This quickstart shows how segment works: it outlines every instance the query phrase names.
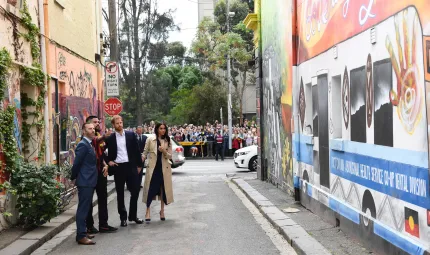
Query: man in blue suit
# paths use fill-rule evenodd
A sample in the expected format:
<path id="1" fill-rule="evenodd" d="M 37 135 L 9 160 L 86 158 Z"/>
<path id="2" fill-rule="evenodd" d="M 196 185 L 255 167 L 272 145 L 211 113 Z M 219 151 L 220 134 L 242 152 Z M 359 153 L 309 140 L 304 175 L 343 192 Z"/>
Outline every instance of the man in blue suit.
<path id="1" fill-rule="evenodd" d="M 97 170 L 97 161 L 95 151 L 92 146 L 91 143 L 95 136 L 95 126 L 91 123 L 86 123 L 82 126 L 83 134 L 83 138 L 78 145 L 75 151 L 75 158 L 72 169 L 72 174 L 71 179 L 76 181 L 75 183 L 78 189 L 78 198 L 79 198 L 76 216 L 77 233 L 76 240 L 78 244 L 87 245 L 93 245 L 96 243 L 90 239 L 95 237 L 87 235 L 86 226 L 86 219 L 91 206 L 94 190 L 97 184 L 98 173 Z"/>

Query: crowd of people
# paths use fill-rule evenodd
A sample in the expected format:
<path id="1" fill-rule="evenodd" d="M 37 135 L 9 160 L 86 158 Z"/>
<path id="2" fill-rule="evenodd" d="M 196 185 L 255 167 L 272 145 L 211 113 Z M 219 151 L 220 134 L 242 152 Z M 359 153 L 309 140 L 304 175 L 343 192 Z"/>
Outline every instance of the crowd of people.
<path id="1" fill-rule="evenodd" d="M 186 150 L 186 156 L 195 157 L 215 157 L 218 151 L 223 156 L 228 153 L 229 140 L 228 127 L 227 125 L 223 125 L 216 120 L 213 124 L 207 123 L 203 125 L 186 124 L 182 125 L 175 125 L 168 128 L 168 135 L 174 138 L 175 141 L 179 143 L 184 142 L 204 142 L 200 146 L 196 145 L 190 145 L 190 148 Z M 257 130 L 257 126 L 254 120 L 250 121 L 245 119 L 242 125 L 236 124 L 238 125 L 233 126 L 232 133 L 232 153 L 239 149 L 253 145 L 257 145 L 258 139 Z M 155 122 L 151 121 L 150 123 L 137 127 L 128 127 L 127 130 L 136 132 L 138 128 L 142 128 L 144 134 L 153 134 L 154 130 Z M 221 147 L 219 144 L 219 140 L 216 139 L 219 134 L 223 138 Z"/>

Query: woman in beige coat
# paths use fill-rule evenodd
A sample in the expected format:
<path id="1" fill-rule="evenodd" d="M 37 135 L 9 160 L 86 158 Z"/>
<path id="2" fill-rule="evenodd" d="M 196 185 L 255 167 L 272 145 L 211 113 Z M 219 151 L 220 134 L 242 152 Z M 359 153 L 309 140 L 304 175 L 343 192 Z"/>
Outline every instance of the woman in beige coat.
<path id="1" fill-rule="evenodd" d="M 143 155 L 143 160 L 148 159 L 148 164 L 146 171 L 144 186 L 143 201 L 147 206 L 145 219 L 148 223 L 150 220 L 150 203 L 158 197 L 161 202 L 160 220 L 165 220 L 164 209 L 164 205 L 167 205 L 173 202 L 172 179 L 172 174 L 170 161 L 172 158 L 172 146 L 170 138 L 167 134 L 167 125 L 164 123 L 160 123 L 155 126 L 155 136 L 147 139 Z"/>

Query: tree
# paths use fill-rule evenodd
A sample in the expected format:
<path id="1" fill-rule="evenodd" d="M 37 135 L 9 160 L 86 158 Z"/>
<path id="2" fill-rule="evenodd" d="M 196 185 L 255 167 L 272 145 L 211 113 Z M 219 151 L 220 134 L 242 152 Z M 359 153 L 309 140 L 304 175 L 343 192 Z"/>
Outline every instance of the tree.
<path id="1" fill-rule="evenodd" d="M 249 12 L 249 8 L 248 4 L 240 1 L 233 1 L 229 9 L 236 14 L 230 20 L 232 31 L 227 33 L 226 14 L 226 5 L 225 1 L 220 1 L 217 5 L 214 12 L 216 21 L 214 22 L 208 19 L 203 20 L 199 27 L 196 37 L 192 45 L 192 52 L 198 57 L 207 59 L 205 62 L 204 67 L 216 73 L 216 70 L 226 70 L 226 56 L 230 53 L 231 61 L 231 75 L 233 84 L 239 107 L 240 123 L 243 123 L 243 113 L 242 108 L 244 95 L 247 85 L 252 82 L 250 73 L 253 73 L 253 66 L 249 65 L 254 56 L 253 32 L 245 26 L 242 22 Z"/>
<path id="2" fill-rule="evenodd" d="M 187 48 L 183 46 L 182 42 L 176 42 L 168 43 L 163 41 L 156 43 L 151 43 L 149 50 L 149 54 L 148 59 L 153 69 L 153 70 L 159 68 L 165 67 L 171 65 L 182 65 L 185 55 Z"/>
<path id="3" fill-rule="evenodd" d="M 177 29 L 172 16 L 173 11 L 159 12 L 158 7 L 158 0 L 121 0 L 120 7 L 121 17 L 123 21 L 120 37 L 120 52 L 121 72 L 124 79 L 123 85 L 124 89 L 130 90 L 135 92 L 136 97 L 134 101 L 130 98 L 123 98 L 125 110 L 129 112 L 133 107 L 136 114 L 137 123 L 142 124 L 144 109 L 145 102 L 143 101 L 145 92 L 147 91 L 144 85 L 146 80 L 146 76 L 149 62 L 148 60 L 149 50 L 151 45 L 166 41 L 170 31 Z"/>
<path id="4" fill-rule="evenodd" d="M 182 104 L 187 104 L 187 96 L 184 96 L 195 87 L 203 84 L 203 77 L 199 69 L 194 66 L 188 66 L 182 67 L 178 65 L 173 65 L 151 71 L 148 75 L 144 101 L 146 102 L 144 105 L 145 112 L 143 115 L 143 121 L 158 120 L 165 120 L 169 118 L 169 114 L 174 105 L 172 102 L 176 94 L 176 104 L 180 99 Z"/>
<path id="5" fill-rule="evenodd" d="M 191 123 L 201 123 L 212 122 L 220 118 L 220 108 L 226 109 L 227 105 L 227 91 L 225 87 L 220 84 L 213 84 L 207 80 L 203 85 L 195 86 L 191 89 L 187 88 L 183 88 L 178 90 L 172 94 L 172 99 L 173 107 L 168 119 L 170 123 L 180 125 L 178 124 Z M 223 113 L 225 119 L 227 113 L 225 110 Z"/>

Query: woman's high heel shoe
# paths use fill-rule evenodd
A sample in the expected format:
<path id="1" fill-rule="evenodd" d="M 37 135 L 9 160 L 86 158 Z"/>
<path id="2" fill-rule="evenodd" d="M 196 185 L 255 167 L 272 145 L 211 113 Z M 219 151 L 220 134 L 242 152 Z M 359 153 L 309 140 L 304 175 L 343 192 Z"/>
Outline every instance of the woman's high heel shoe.
<path id="1" fill-rule="evenodd" d="M 161 221 L 165 221 L 165 217 L 161 217 L 161 210 L 160 213 L 160 219 Z"/>
<path id="2" fill-rule="evenodd" d="M 148 218 L 145 217 L 145 220 L 148 224 L 151 220 L 150 216 L 149 218 Z"/>

